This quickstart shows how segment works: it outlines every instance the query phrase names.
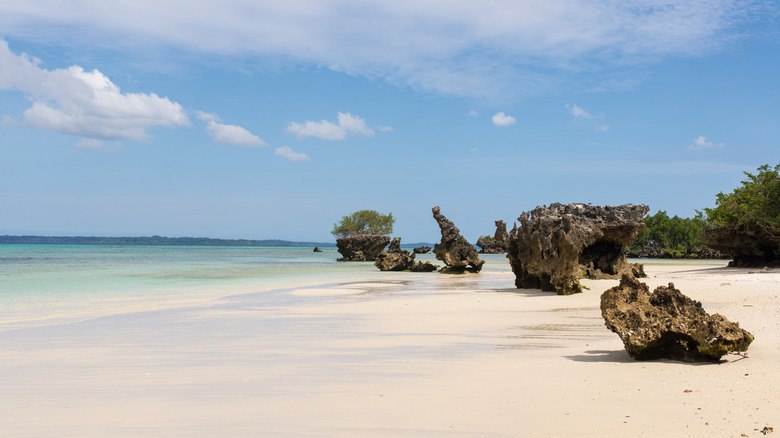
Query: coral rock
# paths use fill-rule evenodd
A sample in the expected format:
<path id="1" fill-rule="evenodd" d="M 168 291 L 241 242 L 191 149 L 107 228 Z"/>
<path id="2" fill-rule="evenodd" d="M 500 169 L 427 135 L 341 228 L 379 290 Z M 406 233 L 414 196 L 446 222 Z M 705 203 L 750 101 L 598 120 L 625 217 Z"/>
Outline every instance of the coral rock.
<path id="1" fill-rule="evenodd" d="M 443 261 L 446 265 L 442 272 L 460 273 L 468 269 L 478 273 L 485 262 L 479 258 L 477 250 L 461 235 L 459 229 L 448 219 L 440 213 L 440 207 L 437 206 L 432 209 L 434 219 L 436 220 L 440 228 L 442 236 L 440 243 L 434 245 L 433 251 L 437 259 Z"/>
<path id="2" fill-rule="evenodd" d="M 701 237 L 702 243 L 715 250 L 729 255 L 732 259 L 728 266 L 737 267 L 780 267 L 780 236 L 756 224 L 740 224 L 719 226 L 704 231 Z"/>
<path id="3" fill-rule="evenodd" d="M 361 234 L 338 238 L 336 244 L 339 252 L 343 257 L 338 259 L 338 261 L 374 261 L 379 254 L 388 244 L 391 240 L 389 236 L 373 234 Z"/>
<path id="4" fill-rule="evenodd" d="M 539 207 L 529 212 L 524 212 L 518 219 L 520 227 L 515 226 L 510 233 L 507 257 L 516 277 L 515 285 L 519 288 L 535 288 L 555 292 L 565 295 L 581 292 L 580 278 L 619 278 L 623 273 L 641 272 L 641 267 L 631 265 L 626 261 L 624 247 L 632 242 L 645 226 L 643 217 L 649 209 L 646 205 L 592 206 L 588 204 L 572 204 L 564 205 L 556 203 L 546 207 Z"/>
<path id="5" fill-rule="evenodd" d="M 619 335 L 629 355 L 639 360 L 656 359 L 669 359 L 689 362 L 702 361 L 718 361 L 722 356 L 731 351 L 746 351 L 754 337 L 748 332 L 740 328 L 738 323 L 731 322 L 719 314 L 710 315 L 701 307 L 701 303 L 684 295 L 670 283 L 668 287 L 659 287 L 651 294 L 647 285 L 630 276 L 624 275 L 619 285 L 604 292 L 601 297 L 601 311 L 607 328 Z"/>

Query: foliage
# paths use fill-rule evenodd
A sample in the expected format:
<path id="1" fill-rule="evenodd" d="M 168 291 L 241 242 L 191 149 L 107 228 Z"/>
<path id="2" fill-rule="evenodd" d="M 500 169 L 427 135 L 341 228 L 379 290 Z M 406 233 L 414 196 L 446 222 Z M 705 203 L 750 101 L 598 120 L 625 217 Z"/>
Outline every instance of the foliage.
<path id="1" fill-rule="evenodd" d="M 769 230 L 780 230 L 780 178 L 778 174 L 780 170 L 780 163 L 773 168 L 766 164 L 757 168 L 758 174 L 744 173 L 749 178 L 741 182 L 742 186 L 737 188 L 730 194 L 719 193 L 716 198 L 716 208 L 705 208 L 708 220 L 714 225 L 733 225 L 754 224 Z"/>
<path id="2" fill-rule="evenodd" d="M 340 221 L 334 224 L 334 229 L 330 232 L 334 235 L 343 237 L 360 234 L 379 234 L 384 235 L 392 233 L 395 220 L 391 213 L 385 215 L 373 210 L 361 210 L 355 212 L 350 215 L 342 217 Z"/>
<path id="3" fill-rule="evenodd" d="M 654 215 L 647 215 L 644 220 L 647 227 L 637 236 L 634 242 L 629 248 L 629 252 L 639 252 L 643 249 L 648 248 L 677 257 L 696 252 L 707 248 L 701 243 L 700 236 L 706 225 L 700 212 L 693 218 L 681 218 L 676 215 L 670 218 L 666 211 L 659 211 Z"/>

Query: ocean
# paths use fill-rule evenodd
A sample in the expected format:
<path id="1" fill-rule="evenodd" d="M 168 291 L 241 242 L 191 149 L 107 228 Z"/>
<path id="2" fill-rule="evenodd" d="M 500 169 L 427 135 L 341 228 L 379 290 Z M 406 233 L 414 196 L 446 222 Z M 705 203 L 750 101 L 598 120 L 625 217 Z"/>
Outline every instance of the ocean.
<path id="1" fill-rule="evenodd" d="M 382 273 L 370 262 L 339 262 L 337 248 L 324 248 L 322 253 L 314 253 L 313 248 L 273 247 L 255 247 L 108 245 L 14 245 L 0 245 L 0 330 L 70 322 L 112 314 L 177 306 L 233 295 L 353 281 L 369 278 L 380 280 L 391 278 L 394 273 Z M 509 270 L 508 262 L 503 255 L 486 255 L 483 272 Z M 430 253 L 417 256 L 417 260 L 442 264 Z"/>

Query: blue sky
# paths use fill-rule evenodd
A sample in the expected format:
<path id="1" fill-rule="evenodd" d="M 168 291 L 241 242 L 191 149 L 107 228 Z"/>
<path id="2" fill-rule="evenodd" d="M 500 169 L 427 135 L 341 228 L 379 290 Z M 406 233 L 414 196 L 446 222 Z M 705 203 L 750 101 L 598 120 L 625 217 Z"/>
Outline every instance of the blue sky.
<path id="1" fill-rule="evenodd" d="M 437 204 L 470 241 L 493 232 L 496 218 L 511 224 L 521 212 L 549 203 L 640 204 L 685 217 L 714 204 L 716 193 L 735 189 L 747 170 L 780 162 L 780 14 L 775 1 L 725 0 L 676 2 L 656 1 L 423 1 L 363 2 L 343 0 L 275 2 L 240 0 L 174 2 L 142 0 L 130 2 L 32 0 L 0 3 L 0 234 L 141 236 L 150 235 L 330 241 L 332 224 L 355 210 L 372 209 L 395 214 L 395 233 L 407 242 L 438 241 L 440 235 L 430 209 Z"/>

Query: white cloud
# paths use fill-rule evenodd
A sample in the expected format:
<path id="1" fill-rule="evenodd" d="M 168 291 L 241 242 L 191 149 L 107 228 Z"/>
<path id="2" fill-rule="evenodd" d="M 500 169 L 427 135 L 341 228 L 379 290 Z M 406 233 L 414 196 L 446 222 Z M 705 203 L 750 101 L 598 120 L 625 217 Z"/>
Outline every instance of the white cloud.
<path id="1" fill-rule="evenodd" d="M 214 141 L 220 144 L 230 144 L 245 147 L 259 147 L 268 146 L 268 144 L 254 134 L 242 127 L 235 125 L 222 124 L 219 118 L 214 114 L 202 112 L 198 112 L 198 117 L 207 123 L 207 131 Z"/>
<path id="2" fill-rule="evenodd" d="M 361 134 L 367 136 L 373 136 L 375 132 L 368 127 L 363 119 L 357 116 L 353 116 L 349 113 L 344 113 L 338 112 L 338 125 L 324 120 L 320 122 L 307 121 L 302 124 L 292 122 L 288 124 L 286 130 L 294 134 L 299 137 L 314 137 L 326 140 L 343 140 L 350 134 Z"/>
<path id="3" fill-rule="evenodd" d="M 476 110 L 472 109 L 466 115 L 470 117 L 477 117 L 479 114 Z"/>
<path id="4" fill-rule="evenodd" d="M 694 144 L 688 146 L 688 149 L 693 150 L 705 149 L 714 148 L 722 148 L 726 146 L 724 143 L 716 143 L 709 141 L 703 136 L 699 136 L 698 138 L 694 140 Z"/>
<path id="5" fill-rule="evenodd" d="M 412 2 L 404 1 L 357 3 L 351 0 L 293 0 L 282 2 L 240 0 L 171 2 L 136 0 L 132 2 L 102 2 L 98 8 L 93 0 L 37 0 L 0 3 L 0 28 L 8 38 L 108 47 L 143 48 L 143 53 L 174 48 L 193 53 L 262 58 L 267 61 L 300 63 L 388 81 L 392 83 L 438 94 L 494 99 L 561 89 L 568 81 L 557 76 L 561 72 L 576 72 L 584 80 L 577 82 L 584 88 L 598 87 L 615 80 L 613 66 L 621 70 L 619 81 L 630 84 L 633 75 L 622 75 L 633 67 L 651 64 L 665 57 L 706 54 L 753 32 L 753 22 L 770 23 L 778 16 L 770 0 L 698 0 L 685 2 L 581 0 L 568 0 L 564 3 L 545 0 L 496 0 L 487 7 L 484 3 L 464 0 Z"/>
<path id="6" fill-rule="evenodd" d="M 289 146 L 283 146 L 275 149 L 275 155 L 282 157 L 294 162 L 310 161 L 310 157 L 305 154 L 293 151 Z"/>
<path id="7" fill-rule="evenodd" d="M 474 153 L 479 151 L 479 148 L 475 147 L 474 147 L 470 149 L 470 152 Z"/>
<path id="8" fill-rule="evenodd" d="M 516 119 L 514 117 L 507 115 L 503 112 L 499 112 L 493 116 L 492 119 L 493 124 L 500 126 L 507 126 L 512 125 L 516 123 Z"/>
<path id="9" fill-rule="evenodd" d="M 594 128 L 595 130 L 605 132 L 609 132 L 610 128 L 610 126 L 608 125 L 599 125 Z"/>
<path id="10" fill-rule="evenodd" d="M 567 104 L 566 107 L 570 110 L 572 115 L 577 119 L 592 119 L 595 117 L 582 108 L 575 104 L 571 106 Z"/>
<path id="11" fill-rule="evenodd" d="M 27 94 L 33 103 L 23 114 L 23 123 L 32 127 L 81 137 L 92 141 L 79 142 L 80 145 L 96 145 L 96 140 L 115 140 L 122 139 L 145 140 L 150 137 L 145 129 L 156 126 L 187 126 L 189 121 L 180 104 L 152 93 L 124 93 L 107 77 L 98 70 L 86 71 L 81 67 L 75 65 L 65 69 L 47 70 L 40 67 L 40 61 L 32 59 L 25 55 L 17 55 L 11 52 L 6 41 L 0 40 L 0 90 L 16 90 Z"/>
<path id="12" fill-rule="evenodd" d="M 393 128 L 389 126 L 385 126 L 380 128 L 380 132 L 385 133 L 394 131 L 393 130 Z"/>

